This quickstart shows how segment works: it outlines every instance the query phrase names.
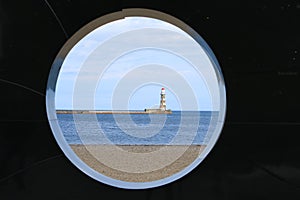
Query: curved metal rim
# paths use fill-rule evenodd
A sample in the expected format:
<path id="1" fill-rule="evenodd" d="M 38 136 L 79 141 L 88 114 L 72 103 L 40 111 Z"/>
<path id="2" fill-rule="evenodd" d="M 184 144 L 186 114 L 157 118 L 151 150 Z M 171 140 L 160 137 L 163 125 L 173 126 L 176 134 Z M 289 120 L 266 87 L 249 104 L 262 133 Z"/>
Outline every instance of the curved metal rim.
<path id="1" fill-rule="evenodd" d="M 64 153 L 73 164 L 83 172 L 92 178 L 103 183 L 113 186 L 126 189 L 143 189 L 156 187 L 164 185 L 179 179 L 181 178 L 198 166 L 211 150 L 217 141 L 221 133 L 224 124 L 226 112 L 226 97 L 225 84 L 219 64 L 214 54 L 208 45 L 200 35 L 190 27 L 180 20 L 170 15 L 155 10 L 136 8 L 132 8 L 130 9 L 126 9 L 100 17 L 89 23 L 76 32 L 64 45 L 55 59 L 51 68 L 48 79 L 46 93 L 46 107 L 48 120 L 55 138 L 60 147 Z M 222 123 L 217 128 L 210 141 L 205 149 L 196 160 L 183 170 L 169 177 L 155 181 L 149 182 L 129 182 L 113 179 L 105 176 L 97 172 L 91 168 L 80 159 L 77 156 L 66 141 L 59 126 L 55 109 L 55 89 L 60 69 L 63 63 L 65 58 L 75 44 L 92 31 L 100 26 L 119 19 L 130 16 L 143 17 L 148 17 L 158 19 L 173 24 L 187 33 L 203 48 L 214 67 L 219 82 L 220 102 L 222 105 L 220 108 L 220 112 L 218 121 Z"/>

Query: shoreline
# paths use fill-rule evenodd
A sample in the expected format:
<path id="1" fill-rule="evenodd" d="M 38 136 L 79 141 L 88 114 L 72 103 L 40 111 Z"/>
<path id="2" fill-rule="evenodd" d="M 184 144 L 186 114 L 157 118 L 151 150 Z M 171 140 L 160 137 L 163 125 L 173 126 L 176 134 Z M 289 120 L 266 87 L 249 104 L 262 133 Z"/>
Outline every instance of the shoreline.
<path id="1" fill-rule="evenodd" d="M 56 110 L 56 114 L 172 114 L 172 110 L 160 111 L 157 110 L 153 111 L 147 109 L 147 111 L 137 111 L 139 110 L 133 111 L 128 111 L 124 110 L 118 111 L 100 110 Z"/>
<path id="2" fill-rule="evenodd" d="M 206 145 L 147 145 L 92 145 L 70 144 L 70 146 L 74 152 L 83 162 L 96 171 L 108 177 L 127 182 L 146 182 L 158 180 L 171 176 L 174 174 L 179 172 L 191 164 L 194 160 L 198 158 L 202 151 L 205 149 Z M 177 154 L 180 156 L 174 161 L 171 160 L 168 165 L 164 165 L 168 159 L 172 158 Z M 122 153 L 122 159 L 118 159 L 118 152 L 124 152 L 125 152 L 124 156 Z M 111 167 L 103 163 L 109 163 L 113 166 L 118 166 L 116 167 Z M 154 165 L 153 169 L 148 165 Z M 164 167 L 154 167 L 160 165 Z M 115 148 L 119 148 L 119 151 Z"/>

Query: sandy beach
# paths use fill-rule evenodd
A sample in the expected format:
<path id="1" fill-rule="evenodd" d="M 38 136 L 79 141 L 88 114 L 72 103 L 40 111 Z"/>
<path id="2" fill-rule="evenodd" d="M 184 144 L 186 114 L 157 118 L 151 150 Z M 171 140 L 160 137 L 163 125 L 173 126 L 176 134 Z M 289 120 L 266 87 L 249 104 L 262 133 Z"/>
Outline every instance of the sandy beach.
<path id="1" fill-rule="evenodd" d="M 79 158 L 93 169 L 106 176 L 119 180 L 130 182 L 148 182 L 157 180 L 168 177 L 182 170 L 194 161 L 204 149 L 206 146 L 196 145 L 187 146 L 183 145 L 169 145 L 165 146 L 159 145 L 121 145 L 117 146 L 113 145 L 70 145 L 73 150 Z"/>

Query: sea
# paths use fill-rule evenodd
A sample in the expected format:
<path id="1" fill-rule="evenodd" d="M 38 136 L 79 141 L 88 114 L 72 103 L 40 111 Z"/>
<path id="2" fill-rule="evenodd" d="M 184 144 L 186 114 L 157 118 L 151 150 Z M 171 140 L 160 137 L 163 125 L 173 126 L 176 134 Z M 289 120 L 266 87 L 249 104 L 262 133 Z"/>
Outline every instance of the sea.
<path id="1" fill-rule="evenodd" d="M 57 114 L 58 122 L 64 137 L 69 144 L 104 144 L 127 145 L 206 145 L 210 140 L 218 122 L 219 112 L 213 111 L 173 111 L 172 114 Z"/>

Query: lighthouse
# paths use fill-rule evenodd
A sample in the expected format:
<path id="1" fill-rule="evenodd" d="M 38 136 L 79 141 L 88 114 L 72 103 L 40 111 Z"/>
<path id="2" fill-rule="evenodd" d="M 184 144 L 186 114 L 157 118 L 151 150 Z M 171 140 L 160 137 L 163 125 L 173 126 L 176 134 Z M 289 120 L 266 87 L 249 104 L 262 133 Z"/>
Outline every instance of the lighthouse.
<path id="1" fill-rule="evenodd" d="M 172 113 L 171 109 L 166 110 L 166 101 L 165 97 L 166 95 L 165 88 L 161 88 L 160 97 L 160 103 L 159 108 L 150 109 L 148 108 L 144 109 L 145 113 L 154 114 L 170 114 Z"/>
<path id="2" fill-rule="evenodd" d="M 167 110 L 166 109 L 166 105 L 165 94 L 166 96 L 165 92 L 165 88 L 161 88 L 161 93 L 160 94 L 161 98 L 160 103 L 160 109 L 163 111 Z"/>

